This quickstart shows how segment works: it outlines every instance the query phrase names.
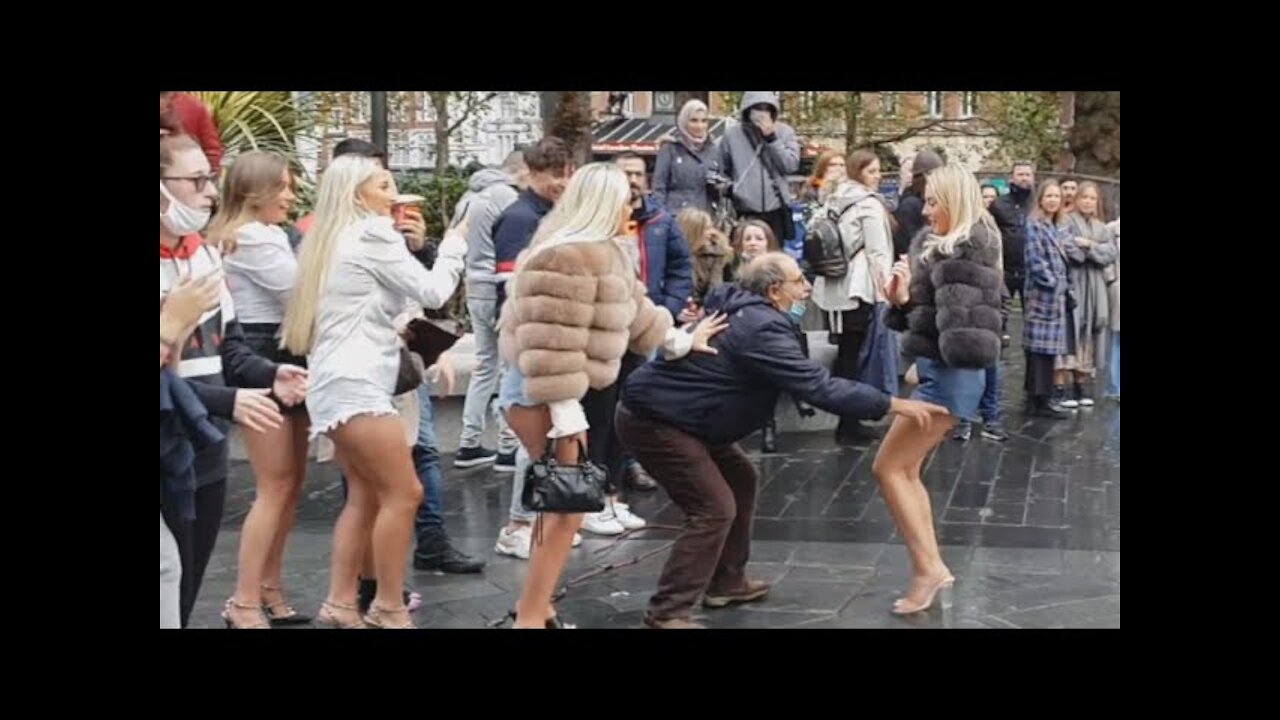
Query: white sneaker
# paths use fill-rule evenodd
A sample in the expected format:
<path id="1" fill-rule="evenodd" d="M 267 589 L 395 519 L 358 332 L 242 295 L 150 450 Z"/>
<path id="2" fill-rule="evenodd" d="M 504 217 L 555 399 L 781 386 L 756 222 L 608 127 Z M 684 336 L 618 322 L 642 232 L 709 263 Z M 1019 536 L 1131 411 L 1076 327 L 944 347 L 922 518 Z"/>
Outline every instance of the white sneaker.
<path id="1" fill-rule="evenodd" d="M 1063 408 L 1072 409 L 1078 409 L 1080 406 L 1080 402 L 1075 399 L 1068 399 L 1064 400 L 1060 403 Z"/>
<path id="2" fill-rule="evenodd" d="M 514 557 L 524 560 L 529 560 L 532 538 L 532 526 L 523 526 L 513 532 L 504 527 L 500 532 L 495 548 L 495 553 Z"/>
<path id="3" fill-rule="evenodd" d="M 572 547 L 578 547 L 583 543 L 583 539 L 580 533 L 575 532 L 572 542 Z"/>
<path id="4" fill-rule="evenodd" d="M 626 530 L 610 509 L 607 508 L 603 511 L 585 515 L 582 527 L 584 531 L 599 535 L 609 536 L 622 534 Z"/>
<path id="5" fill-rule="evenodd" d="M 615 513 L 616 520 L 622 525 L 625 530 L 637 530 L 646 527 L 646 521 L 630 511 L 629 506 L 625 503 L 614 502 L 613 506 Z"/>

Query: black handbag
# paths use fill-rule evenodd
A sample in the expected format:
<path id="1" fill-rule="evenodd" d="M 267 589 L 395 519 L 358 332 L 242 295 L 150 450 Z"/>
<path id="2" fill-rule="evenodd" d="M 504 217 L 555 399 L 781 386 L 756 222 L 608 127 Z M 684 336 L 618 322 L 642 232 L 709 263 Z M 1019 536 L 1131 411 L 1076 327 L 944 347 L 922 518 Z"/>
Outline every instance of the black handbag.
<path id="1" fill-rule="evenodd" d="M 414 362 L 410 351 L 406 347 L 400 346 L 400 360 L 396 386 L 393 392 L 393 396 L 398 396 L 417 389 L 423 383 L 423 375 Z"/>
<path id="2" fill-rule="evenodd" d="M 531 463 L 527 468 L 522 498 L 524 506 L 533 512 L 566 513 L 591 513 L 603 511 L 605 504 L 606 470 L 588 460 L 584 445 L 578 440 L 580 465 L 567 465 L 556 462 L 554 450 L 554 440 L 548 440 L 547 449 L 542 459 Z"/>

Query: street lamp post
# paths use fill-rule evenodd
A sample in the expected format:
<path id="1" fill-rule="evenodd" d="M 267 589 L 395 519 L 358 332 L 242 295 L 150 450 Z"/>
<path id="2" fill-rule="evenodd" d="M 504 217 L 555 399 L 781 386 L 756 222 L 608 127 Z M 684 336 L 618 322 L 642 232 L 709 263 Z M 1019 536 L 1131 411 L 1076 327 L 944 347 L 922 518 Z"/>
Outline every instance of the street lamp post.
<path id="1" fill-rule="evenodd" d="M 371 91 L 371 142 L 381 150 L 384 154 L 388 153 L 388 111 L 387 92 L 383 91 Z"/>

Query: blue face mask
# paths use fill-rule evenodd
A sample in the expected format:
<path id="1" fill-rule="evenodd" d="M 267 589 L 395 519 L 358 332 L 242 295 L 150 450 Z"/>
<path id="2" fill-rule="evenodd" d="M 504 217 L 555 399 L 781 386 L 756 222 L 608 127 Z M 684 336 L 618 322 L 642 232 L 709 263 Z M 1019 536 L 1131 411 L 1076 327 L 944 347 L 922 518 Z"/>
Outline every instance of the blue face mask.
<path id="1" fill-rule="evenodd" d="M 794 299 L 786 314 L 789 316 L 793 323 L 799 325 L 806 311 L 807 303 Z"/>

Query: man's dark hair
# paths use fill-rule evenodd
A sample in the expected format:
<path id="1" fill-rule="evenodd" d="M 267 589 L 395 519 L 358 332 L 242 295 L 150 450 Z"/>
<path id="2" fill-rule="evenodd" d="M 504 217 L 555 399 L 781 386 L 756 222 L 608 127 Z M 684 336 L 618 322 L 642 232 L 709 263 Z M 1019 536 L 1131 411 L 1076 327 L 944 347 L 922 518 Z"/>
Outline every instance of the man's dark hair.
<path id="1" fill-rule="evenodd" d="M 1016 172 L 1018 168 L 1022 167 L 1026 167 L 1035 170 L 1035 163 L 1031 161 L 1021 160 L 1013 163 L 1011 167 L 1011 173 Z"/>
<path id="2" fill-rule="evenodd" d="M 379 159 L 385 168 L 387 164 L 387 154 L 372 143 L 358 138 L 345 138 L 334 147 L 333 158 L 348 155 L 355 155 Z"/>
<path id="3" fill-rule="evenodd" d="M 630 160 L 635 159 L 643 161 L 643 157 L 636 152 L 627 150 L 620 153 L 615 156 L 615 162 L 623 160 Z"/>
<path id="4" fill-rule="evenodd" d="M 998 187 L 993 184 L 985 183 L 980 186 L 980 190 L 991 189 L 995 190 L 998 196 L 999 192 Z"/>
<path id="5" fill-rule="evenodd" d="M 571 154 L 568 146 L 562 139 L 555 137 L 545 137 L 533 145 L 525 149 L 524 154 L 526 164 L 531 172 L 563 171 L 570 164 Z"/>
<path id="6" fill-rule="evenodd" d="M 1074 183 L 1078 186 L 1080 185 L 1081 181 L 1078 177 L 1072 175 L 1068 175 L 1061 178 L 1057 181 L 1060 186 L 1065 183 L 1069 182 Z"/>

